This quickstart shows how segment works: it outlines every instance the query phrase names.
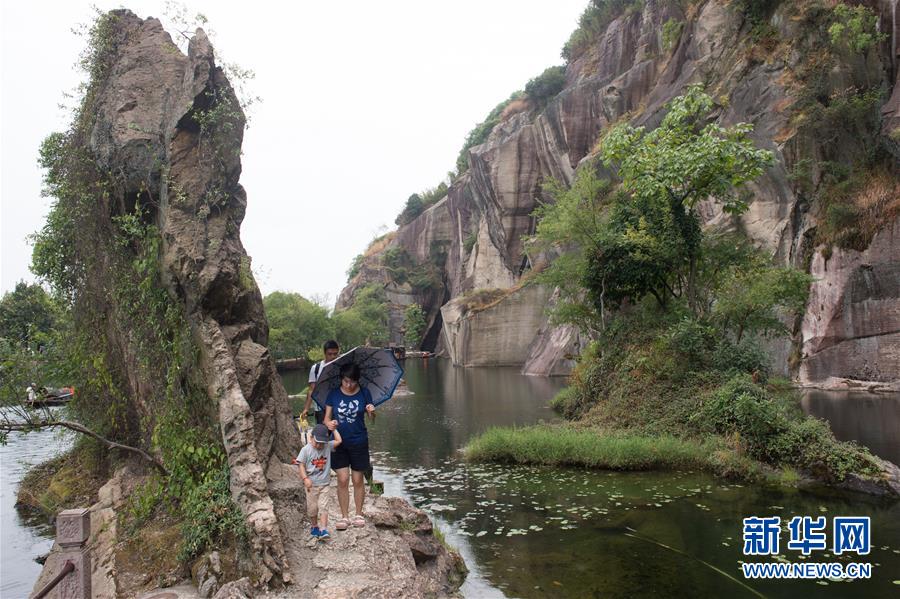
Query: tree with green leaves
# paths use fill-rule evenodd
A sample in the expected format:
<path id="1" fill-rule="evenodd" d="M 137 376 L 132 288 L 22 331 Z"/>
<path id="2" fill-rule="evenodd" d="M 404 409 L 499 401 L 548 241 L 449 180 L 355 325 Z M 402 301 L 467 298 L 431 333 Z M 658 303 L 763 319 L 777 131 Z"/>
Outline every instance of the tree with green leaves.
<path id="1" fill-rule="evenodd" d="M 299 294 L 276 291 L 266 296 L 264 302 L 270 329 L 269 340 L 269 348 L 275 358 L 280 359 L 299 357 L 308 357 L 308 351 L 319 346 L 326 340 L 333 336 L 333 325 L 330 320 L 327 309 L 306 299 Z"/>
<path id="2" fill-rule="evenodd" d="M 422 340 L 427 324 L 424 312 L 419 304 L 414 303 L 407 306 L 405 311 L 404 326 L 404 331 L 405 343 L 409 346 L 414 347 L 418 347 Z"/>
<path id="3" fill-rule="evenodd" d="M 388 311 L 387 300 L 383 287 L 377 284 L 369 284 L 356 291 L 351 308 L 335 313 L 332 318 L 334 326 L 334 337 L 343 348 L 351 348 L 355 346 L 367 344 L 380 345 L 386 343 L 388 339 Z"/>
<path id="4" fill-rule="evenodd" d="M 55 301 L 40 285 L 30 284 L 20 281 L 11 292 L 7 292 L 0 300 L 0 337 L 36 349 L 39 344 L 51 334 L 61 316 L 61 310 Z"/>
<path id="5" fill-rule="evenodd" d="M 600 330 L 602 312 L 595 309 L 593 303 L 584 301 L 585 287 L 583 278 L 588 266 L 588 256 L 600 246 L 606 235 L 608 217 L 605 210 L 611 202 L 609 181 L 598 177 L 594 168 L 589 165 L 578 170 L 572 185 L 568 187 L 553 178 L 545 182 L 542 189 L 544 201 L 539 202 L 532 215 L 537 221 L 535 234 L 526 240 L 526 248 L 532 263 L 551 262 L 535 277 L 537 282 L 559 290 L 560 296 L 550 316 L 557 324 L 573 324 L 585 331 Z"/>
<path id="6" fill-rule="evenodd" d="M 739 344 L 746 333 L 753 333 L 765 336 L 772 334 L 786 334 L 790 332 L 784 322 L 788 316 L 802 311 L 805 307 L 812 276 L 793 268 L 780 268 L 772 266 L 769 260 L 755 250 L 741 267 L 730 269 L 724 277 L 716 292 L 711 314 L 712 321 L 720 326 L 723 331 L 732 333 Z"/>
<path id="7" fill-rule="evenodd" d="M 709 198 L 720 204 L 727 214 L 738 215 L 747 210 L 747 196 L 741 192 L 743 186 L 763 174 L 773 162 L 773 152 L 757 148 L 749 137 L 753 125 L 741 122 L 727 129 L 711 120 L 715 103 L 698 85 L 693 85 L 667 105 L 667 112 L 659 126 L 651 131 L 625 123 L 613 128 L 602 141 L 601 156 L 606 165 L 616 170 L 624 192 L 646 213 L 668 212 L 668 221 L 680 237 L 687 268 L 683 288 L 690 307 L 696 309 L 696 284 L 698 263 L 701 256 L 702 235 L 696 207 L 699 202 Z M 680 293 L 670 284 L 669 293 L 677 297 Z"/>

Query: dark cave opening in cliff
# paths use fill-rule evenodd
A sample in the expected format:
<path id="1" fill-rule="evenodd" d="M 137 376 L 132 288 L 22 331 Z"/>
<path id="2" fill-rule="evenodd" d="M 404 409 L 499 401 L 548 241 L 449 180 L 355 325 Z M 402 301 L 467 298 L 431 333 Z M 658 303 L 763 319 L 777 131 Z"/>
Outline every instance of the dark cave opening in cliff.
<path id="1" fill-rule="evenodd" d="M 423 351 L 433 352 L 437 346 L 443 326 L 443 317 L 439 308 L 431 326 L 427 331 L 422 341 L 420 348 Z M 444 291 L 444 295 L 441 302 L 441 306 L 447 303 L 451 298 L 449 290 L 445 285 Z"/>

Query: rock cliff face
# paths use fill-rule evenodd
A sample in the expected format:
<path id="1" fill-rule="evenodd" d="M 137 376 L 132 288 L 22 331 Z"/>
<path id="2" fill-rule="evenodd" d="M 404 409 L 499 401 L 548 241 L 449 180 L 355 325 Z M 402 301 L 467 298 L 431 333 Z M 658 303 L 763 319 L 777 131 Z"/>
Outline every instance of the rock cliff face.
<path id="1" fill-rule="evenodd" d="M 89 148 L 103 171 L 119 173 L 117 194 L 124 198 L 147 198 L 159 205 L 153 215 L 162 236 L 161 274 L 173 301 L 181 303 L 198 348 L 209 398 L 216 407 L 231 472 L 231 493 L 246 517 L 255 555 L 259 559 L 257 575 L 262 582 L 286 573 L 284 549 L 274 507 L 267 489 L 267 471 L 272 465 L 290 461 L 300 441 L 291 418 L 286 395 L 266 346 L 269 335 L 261 295 L 249 269 L 250 260 L 240 242 L 239 229 L 245 213 L 246 195 L 238 180 L 241 172 L 240 153 L 244 121 L 239 102 L 221 68 L 215 64 L 213 49 L 203 31 L 198 29 L 190 42 L 187 57 L 176 47 L 157 19 L 142 20 L 128 11 L 116 11 L 113 28 L 122 41 L 99 94 Z M 218 123 L 201 124 L 201 118 L 217 110 Z"/>
<path id="2" fill-rule="evenodd" d="M 823 383 L 827 386 L 853 385 L 853 381 L 869 381 L 873 383 L 897 384 L 900 371 L 900 219 L 878 234 L 864 252 L 837 249 L 827 258 L 818 250 L 813 257 L 810 272 L 816 279 L 812 286 L 808 307 L 802 326 L 803 351 L 806 358 L 801 365 L 799 376 L 802 383 Z"/>
<path id="3" fill-rule="evenodd" d="M 300 439 L 292 420 L 286 394 L 267 347 L 268 325 L 261 297 L 239 234 L 248 199 L 239 181 L 241 172 L 240 151 L 245 121 L 241 106 L 202 29 L 195 31 L 185 56 L 155 18 L 141 19 L 128 10 L 117 10 L 104 17 L 111 41 L 109 61 L 82 117 L 90 133 L 82 150 L 109 179 L 110 217 L 144 206 L 141 217 L 152 221 L 161 236 L 157 269 L 168 294 L 168 305 L 188 322 L 200 369 L 190 369 L 205 397 L 198 400 L 217 422 L 229 466 L 231 495 L 247 522 L 251 565 L 244 571 L 255 585 L 307 584 L 308 567 L 289 561 L 285 545 L 308 534 L 309 523 L 282 516 L 305 512 L 302 485 L 295 469 L 288 465 L 300 449 Z M 140 422 L 150 437 L 157 396 L 166 392 L 159 381 L 145 381 L 128 369 L 128 396 L 150 420 Z M 397 529 L 393 546 L 411 560 L 419 546 L 428 545 L 431 559 L 449 560 L 447 550 L 430 536 L 430 524 L 417 539 L 408 539 Z M 139 344 L 132 343 L 131 322 L 109 317 L 108 334 L 127 352 L 125 363 L 143 358 Z M 422 587 L 443 588 L 448 570 L 432 568 L 425 575 L 412 568 Z M 94 507 L 98 516 L 121 505 L 120 501 Z M 111 579 L 121 574 L 111 565 L 104 576 Z M 106 298 L 107 309 L 116 310 L 116 298 Z M 404 545 L 405 539 L 417 542 L 416 548 Z M 107 582 L 104 589 L 115 588 L 116 582 Z M 204 583 L 209 592 L 217 585 Z"/>
<path id="4" fill-rule="evenodd" d="M 457 338 L 468 330 L 453 303 L 470 291 L 485 288 L 513 288 L 530 268 L 522 240 L 534 230 L 533 210 L 541 197 L 541 184 L 551 177 L 570 184 L 578 164 L 591 155 L 604 129 L 623 119 L 652 128 L 662 118 L 663 106 L 689 84 L 702 82 L 721 105 L 717 120 L 725 125 L 750 121 L 757 144 L 775 152 L 776 165 L 751 187 L 753 197 L 749 210 L 738 221 L 709 205 L 700 208 L 709 226 L 743 231 L 781 262 L 803 268 L 817 248 L 812 248 L 820 210 L 791 174 L 800 162 L 812 161 L 814 186 L 821 184 L 825 161 L 849 162 L 861 151 L 852 140 L 825 143 L 803 126 L 795 107 L 821 25 L 810 26 L 814 13 L 808 2 L 782 3 L 764 20 L 771 33 L 769 41 L 754 39 L 753 26 L 733 1 L 709 0 L 692 4 L 685 13 L 680 3 L 646 0 L 640 10 L 630 10 L 611 21 L 604 34 L 566 67 L 566 87 L 541 110 L 528 109 L 510 115 L 495 126 L 486 142 L 469 150 L 469 169 L 450 185 L 447 197 L 398 231 L 389 246 L 422 252 L 421 239 L 431 235 L 449 243 L 441 289 L 416 298 L 429 312 L 433 329 L 452 316 L 455 325 L 442 327 L 443 345 L 434 330 L 430 331 L 431 348 L 447 348 L 455 364 L 480 365 L 501 341 L 480 335 Z M 881 143 L 898 157 L 900 116 L 897 43 L 898 20 L 896 1 L 868 2 L 880 17 L 879 27 L 890 40 L 862 55 L 844 56 L 828 75 L 822 95 L 836 97 L 849 88 L 865 89 L 880 82 L 884 96 Z M 565 373 L 566 357 L 579 342 L 572 328 L 553 328 L 544 317 L 531 321 L 531 349 L 517 361 L 526 373 L 544 375 Z M 864 337 L 848 335 L 842 349 L 870 363 L 894 346 L 895 327 L 887 319 L 869 329 Z M 827 359 L 815 355 L 827 347 L 803 334 L 802 379 L 820 384 L 833 375 Z M 355 288 L 384 276 L 375 253 L 341 296 L 341 306 L 350 303 Z M 896 270 L 897 254 L 879 250 L 871 275 L 880 281 Z M 882 309 L 894 312 L 900 304 L 894 285 L 883 284 Z M 680 37 L 668 46 L 663 45 L 662 26 L 670 21 L 683 23 Z M 481 320 L 508 310 L 505 301 L 520 302 L 520 293 L 513 293 L 494 307 L 471 317 Z M 525 334 L 517 326 L 511 334 L 520 342 Z M 865 368 L 852 368 L 854 375 L 869 377 Z M 784 345 L 775 354 L 787 357 L 791 347 Z M 774 367 L 787 373 L 787 359 Z M 544 301 L 548 294 L 532 294 L 534 300 Z"/>

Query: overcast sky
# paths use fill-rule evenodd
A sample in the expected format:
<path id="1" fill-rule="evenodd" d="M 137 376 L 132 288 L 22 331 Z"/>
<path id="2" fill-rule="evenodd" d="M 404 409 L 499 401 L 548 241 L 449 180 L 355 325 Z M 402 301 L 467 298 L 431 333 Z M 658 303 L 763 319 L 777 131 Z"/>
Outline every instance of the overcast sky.
<path id="1" fill-rule="evenodd" d="M 251 122 L 244 141 L 242 183 L 248 192 L 248 208 L 241 234 L 263 294 L 282 289 L 334 301 L 345 283 L 347 267 L 375 235 L 388 230 L 410 194 L 438 184 L 452 167 L 467 132 L 495 106 L 545 68 L 562 62 L 558 54 L 588 0 L 525 1 L 521 0 L 259 2 L 185 2 L 188 12 L 205 14 L 217 49 L 226 60 L 256 71 L 248 89 L 262 100 L 251 108 Z M 114 2 L 2 1 L 2 88 L 0 132 L 0 284 L 6 293 L 21 279 L 34 280 L 28 269 L 31 251 L 25 236 L 41 228 L 51 200 L 41 197 L 41 172 L 36 163 L 39 144 L 48 133 L 66 128 L 69 115 L 58 106 L 81 78 L 73 66 L 84 40 L 71 32 L 74 25 L 91 21 L 93 4 L 104 10 L 121 6 Z M 141 17 L 165 15 L 164 1 L 137 1 L 126 4 Z"/>

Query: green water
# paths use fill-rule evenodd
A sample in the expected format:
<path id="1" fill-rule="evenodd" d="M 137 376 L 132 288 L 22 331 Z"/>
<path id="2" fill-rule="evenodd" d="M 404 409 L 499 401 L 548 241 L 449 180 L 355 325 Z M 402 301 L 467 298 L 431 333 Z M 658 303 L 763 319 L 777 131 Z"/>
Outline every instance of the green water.
<path id="1" fill-rule="evenodd" d="M 900 503 L 878 501 L 865 496 L 831 493 L 827 495 L 735 484 L 698 473 L 625 473 L 530 467 L 467 464 L 459 460 L 458 451 L 473 435 L 495 425 L 524 425 L 556 418 L 546 405 L 564 381 L 521 376 L 513 369 L 457 369 L 442 360 L 406 361 L 406 379 L 415 395 L 395 398 L 380 407 L 370 437 L 377 477 L 385 481 L 387 494 L 403 496 L 432 515 L 450 543 L 461 551 L 471 572 L 462 590 L 467 597 L 722 597 L 900 597 Z M 786 531 L 781 535 L 782 555 L 791 562 L 802 561 L 799 552 L 785 551 L 787 521 L 794 515 L 820 516 L 867 515 L 872 518 L 873 553 L 864 557 L 835 557 L 826 552 L 814 552 L 808 562 L 856 561 L 873 563 L 873 579 L 860 581 L 745 581 L 741 573 L 743 517 L 780 515 Z M 289 393 L 306 386 L 302 375 L 286 376 Z"/>

